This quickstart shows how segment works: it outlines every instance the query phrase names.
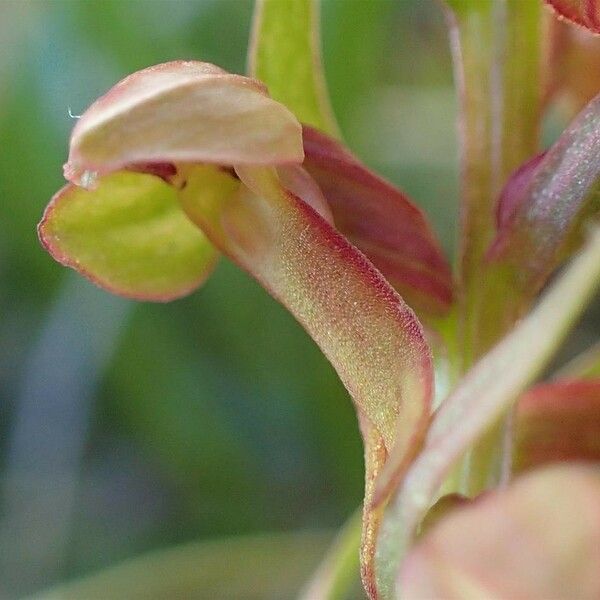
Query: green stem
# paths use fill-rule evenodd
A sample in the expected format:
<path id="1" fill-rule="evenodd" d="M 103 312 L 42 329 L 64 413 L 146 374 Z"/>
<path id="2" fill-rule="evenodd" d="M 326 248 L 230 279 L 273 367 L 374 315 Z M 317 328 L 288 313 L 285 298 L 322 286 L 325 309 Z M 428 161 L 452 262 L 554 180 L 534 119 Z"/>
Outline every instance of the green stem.
<path id="1" fill-rule="evenodd" d="M 358 580 L 359 566 L 359 551 L 361 539 L 362 523 L 362 509 L 360 509 L 351 516 L 337 536 L 314 575 L 300 595 L 299 600 L 310 600 L 316 598 L 331 600 L 342 600 L 348 597 L 349 593 Z"/>
<path id="2" fill-rule="evenodd" d="M 508 281 L 503 271 L 485 266 L 485 253 L 496 232 L 495 211 L 497 198 L 509 175 L 522 163 L 538 151 L 540 108 L 540 82 L 541 14 L 538 0 L 448 0 L 453 10 L 449 18 L 456 80 L 459 92 L 459 122 L 461 149 L 461 246 L 459 250 L 459 279 L 461 287 L 459 314 L 459 338 L 462 351 L 461 372 L 465 371 L 500 339 L 512 325 L 517 315 L 511 302 Z M 502 448 L 505 437 L 505 424 L 500 422 L 468 456 L 470 476 L 466 492 L 475 493 L 499 481 Z"/>
<path id="3" fill-rule="evenodd" d="M 562 379 L 588 379 L 600 377 L 600 341 L 596 343 L 564 365 L 552 376 L 553 380 Z"/>

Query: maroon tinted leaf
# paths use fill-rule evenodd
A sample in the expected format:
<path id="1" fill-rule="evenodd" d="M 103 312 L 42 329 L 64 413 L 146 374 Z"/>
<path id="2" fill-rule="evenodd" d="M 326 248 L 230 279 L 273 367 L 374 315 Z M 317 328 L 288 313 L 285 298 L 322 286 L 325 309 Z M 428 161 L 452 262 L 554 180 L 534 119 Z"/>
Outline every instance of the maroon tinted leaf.
<path id="1" fill-rule="evenodd" d="M 600 378 L 591 380 L 581 380 L 559 381 L 537 386 L 522 397 L 518 405 L 515 426 L 515 442 L 514 465 L 515 470 L 523 470 L 550 462 L 573 460 L 591 460 L 600 461 Z"/>
<path id="2" fill-rule="evenodd" d="M 329 204 L 337 228 L 372 261 L 394 287 L 400 292 L 410 305 L 426 313 L 440 314 L 445 312 L 451 304 L 453 295 L 451 271 L 438 242 L 422 211 L 409 201 L 405 195 L 369 170 L 338 142 L 316 130 L 306 126 L 303 129 L 305 157 L 304 166 L 320 186 Z"/>
<path id="3" fill-rule="evenodd" d="M 534 158 L 517 171 L 504 189 L 498 209 L 499 232 L 488 254 L 488 259 L 505 266 L 513 284 L 515 295 L 533 297 L 556 267 L 580 244 L 585 224 L 590 217 L 596 216 L 600 207 L 600 96 L 596 96 L 563 133 L 558 140 L 544 155 Z"/>
<path id="4" fill-rule="evenodd" d="M 523 198 L 538 168 L 546 153 L 542 153 L 529 160 L 515 171 L 507 183 L 503 190 L 497 205 L 497 225 L 499 230 L 501 230 L 509 225 L 511 220 L 518 209 Z"/>

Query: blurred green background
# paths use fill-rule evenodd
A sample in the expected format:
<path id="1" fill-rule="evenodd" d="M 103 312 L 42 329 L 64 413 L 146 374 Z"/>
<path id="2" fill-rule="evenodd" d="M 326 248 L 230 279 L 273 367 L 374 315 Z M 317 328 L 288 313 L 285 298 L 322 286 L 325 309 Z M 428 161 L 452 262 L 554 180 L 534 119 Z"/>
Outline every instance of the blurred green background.
<path id="1" fill-rule="evenodd" d="M 0 0 L 0 424 L 1 429 L 0 598 L 18 597 L 94 571 L 149 550 L 169 547 L 181 543 L 256 532 L 335 530 L 361 502 L 363 469 L 360 439 L 350 401 L 329 365 L 293 319 L 250 279 L 224 260 L 203 289 L 186 299 L 166 305 L 139 304 L 112 297 L 54 263 L 38 244 L 35 227 L 49 198 L 63 183 L 61 172 L 74 115 L 126 74 L 149 65 L 173 59 L 201 59 L 235 72 L 244 72 L 252 0 L 135 1 L 127 0 Z M 429 213 L 448 251 L 453 246 L 457 197 L 454 93 L 449 55 L 441 11 L 432 0 L 325 0 L 323 7 L 324 56 L 333 103 L 348 144 L 365 162 L 401 186 Z"/>

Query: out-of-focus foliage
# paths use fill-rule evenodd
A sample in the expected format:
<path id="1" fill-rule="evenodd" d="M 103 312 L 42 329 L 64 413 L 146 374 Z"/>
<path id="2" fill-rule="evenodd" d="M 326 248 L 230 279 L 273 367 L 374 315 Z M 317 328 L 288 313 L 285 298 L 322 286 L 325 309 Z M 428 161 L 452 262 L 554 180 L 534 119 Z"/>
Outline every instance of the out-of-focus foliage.
<path id="1" fill-rule="evenodd" d="M 171 549 L 147 554 L 112 567 L 90 577 L 53 588 L 36 596 L 37 600 L 104 600 L 108 597 L 132 600 L 164 600 L 170 598 L 185 598 L 190 600 L 210 598 L 223 598 L 239 600 L 275 600 L 281 598 L 292 598 L 305 584 L 307 578 L 316 567 L 316 561 L 330 540 L 330 535 L 312 532 L 241 536 L 208 542 L 187 544 Z M 222 577 L 225 570 L 227 577 Z"/>

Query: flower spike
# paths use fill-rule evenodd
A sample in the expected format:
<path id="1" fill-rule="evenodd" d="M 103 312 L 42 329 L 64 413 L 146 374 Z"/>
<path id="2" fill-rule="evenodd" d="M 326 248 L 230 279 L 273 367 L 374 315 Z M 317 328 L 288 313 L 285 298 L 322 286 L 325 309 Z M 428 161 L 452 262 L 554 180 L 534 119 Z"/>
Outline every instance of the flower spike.
<path id="1" fill-rule="evenodd" d="M 199 260 L 190 241 L 183 245 L 180 230 L 183 224 L 202 237 L 203 243 L 223 253 L 254 277 L 296 317 L 330 361 L 353 398 L 366 436 L 367 486 L 363 556 L 364 582 L 374 586 L 374 544 L 380 519 L 370 508 L 370 497 L 383 459 L 395 448 L 395 456 L 412 453 L 411 440 L 422 440 L 430 419 L 433 378 L 432 359 L 418 318 L 370 261 L 331 224 L 334 219 L 343 222 L 344 210 L 339 201 L 331 202 L 303 167 L 302 128 L 287 108 L 268 97 L 262 85 L 250 79 L 225 73 L 212 65 L 185 62 L 160 65 L 131 75 L 94 104 L 82 117 L 74 130 L 66 175 L 76 184 L 89 186 L 88 190 L 71 185 L 46 215 L 40 229 L 43 242 L 59 260 L 96 279 L 102 286 L 136 297 L 155 299 L 148 291 L 147 271 L 155 264 L 166 266 L 167 275 L 181 272 Z M 441 261 L 424 227 L 416 228 L 417 257 L 425 246 L 435 266 Z M 175 282 L 151 272 L 153 279 L 161 281 L 160 293 L 178 295 L 184 286 L 164 290 Z M 394 196 L 400 211 L 418 217 L 418 210 Z M 177 227 L 161 226 L 159 220 L 169 213 L 176 215 Z M 153 220 L 148 195 L 160 206 L 169 205 Z M 145 243 L 151 250 L 151 261 L 141 269 Z M 364 217 L 377 206 L 372 189 Z M 362 169 L 354 162 L 349 170 L 360 175 Z M 133 201 L 136 211 L 125 210 Z M 136 240 L 133 253 L 127 244 Z M 143 230 L 146 220 L 154 226 Z"/>

